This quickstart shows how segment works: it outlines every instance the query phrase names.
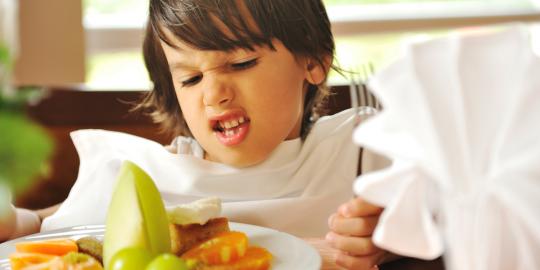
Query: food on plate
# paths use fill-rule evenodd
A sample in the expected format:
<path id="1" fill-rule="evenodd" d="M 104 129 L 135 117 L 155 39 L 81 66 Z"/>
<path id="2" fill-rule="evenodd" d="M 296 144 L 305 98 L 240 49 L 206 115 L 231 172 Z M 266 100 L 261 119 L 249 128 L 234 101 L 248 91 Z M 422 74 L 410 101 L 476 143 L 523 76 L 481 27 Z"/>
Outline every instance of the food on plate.
<path id="1" fill-rule="evenodd" d="M 158 254 L 170 252 L 171 244 L 167 216 L 160 194 L 151 178 L 141 169 L 133 163 L 129 161 L 125 161 L 121 167 L 117 182 L 108 211 L 106 222 L 106 229 L 103 247 L 103 261 L 104 265 L 108 265 L 113 255 L 122 249 L 130 247 L 140 247 L 148 250 L 152 256 L 157 256 Z"/>
<path id="2" fill-rule="evenodd" d="M 28 253 L 18 252 L 11 255 L 10 258 L 11 266 L 12 270 L 102 270 L 103 268 L 99 262 L 92 257 L 88 255 L 76 252 L 70 252 L 63 256 L 51 255 L 36 253 Z"/>
<path id="3" fill-rule="evenodd" d="M 250 246 L 246 251 L 245 255 L 237 261 L 228 264 L 218 265 L 201 265 L 195 270 L 266 270 L 270 269 L 272 260 L 272 254 L 265 249 L 260 247 Z"/>
<path id="4" fill-rule="evenodd" d="M 65 238 L 61 238 L 59 239 L 52 239 L 36 241 L 31 241 L 15 243 L 15 247 L 18 252 L 37 253 L 62 256 L 70 252 L 78 252 L 78 247 L 75 240 Z"/>
<path id="5" fill-rule="evenodd" d="M 209 197 L 197 200 L 187 204 L 182 204 L 171 206 L 166 209 L 168 218 L 170 223 L 182 225 L 195 224 L 203 225 L 211 219 L 219 217 L 221 213 L 221 200 L 216 197 Z"/>
<path id="6" fill-rule="evenodd" d="M 201 199 L 187 204 L 182 204 L 167 208 L 167 213 L 170 224 L 169 226 L 171 237 L 171 252 L 179 256 L 198 244 L 207 240 L 220 233 L 230 231 L 228 224 L 228 219 L 224 217 L 219 217 L 221 213 L 221 199 L 213 197 Z"/>
<path id="7" fill-rule="evenodd" d="M 92 257 L 86 254 L 75 252 L 71 252 L 64 256 L 56 259 L 50 262 L 51 267 L 46 269 L 57 270 L 102 270 L 103 268 L 101 264 L 96 260 Z"/>
<path id="8" fill-rule="evenodd" d="M 18 252 L 11 254 L 9 258 L 12 270 L 21 270 L 29 266 L 48 262 L 58 257 L 59 256 L 53 255 L 37 253 Z"/>
<path id="9" fill-rule="evenodd" d="M 101 263 L 103 262 L 102 256 L 103 252 L 103 246 L 102 241 L 101 241 L 95 237 L 89 236 L 85 237 L 83 237 L 77 240 L 76 243 L 78 247 L 79 252 L 82 253 L 86 254 L 91 256 Z"/>
<path id="10" fill-rule="evenodd" d="M 93 237 L 85 237 L 76 241 L 71 239 L 55 239 L 15 244 L 18 252 L 11 256 L 12 270 L 102 270 L 102 265 L 111 270 L 135 270 L 139 269 L 154 270 L 265 270 L 270 268 L 272 259 L 271 253 L 262 248 L 249 246 L 247 234 L 240 232 L 230 231 L 228 219 L 221 216 L 221 200 L 217 198 L 206 198 L 188 204 L 178 205 L 165 209 L 161 196 L 152 179 L 140 168 L 132 162 L 127 161 L 122 164 L 107 214 L 105 236 L 103 242 Z"/>
<path id="11" fill-rule="evenodd" d="M 248 238 L 243 232 L 228 232 L 222 233 L 200 244 L 183 254 L 181 258 L 185 259 L 189 265 L 195 266 L 194 269 L 201 270 L 265 270 L 270 268 L 272 259 L 272 255 L 266 249 L 252 246 L 248 246 Z"/>
<path id="12" fill-rule="evenodd" d="M 270 269 L 271 264 L 273 257 L 271 253 L 267 250 L 261 247 L 252 246 L 247 249 L 245 256 L 238 261 L 232 264 L 232 269 L 237 270 L 263 270 Z"/>
<path id="13" fill-rule="evenodd" d="M 191 203 L 167 208 L 170 225 L 172 252 L 185 260 L 190 268 L 200 270 L 205 269 L 209 270 L 213 269 L 217 270 L 221 269 L 236 270 L 260 270 L 269 269 L 271 264 L 272 256 L 269 252 L 264 249 L 256 247 L 249 247 L 248 242 L 248 238 L 243 232 L 231 232 L 228 225 L 228 219 L 224 217 L 220 217 L 221 211 L 221 200 L 218 198 L 205 198 Z M 249 254 L 245 253 L 249 250 Z"/>
<path id="14" fill-rule="evenodd" d="M 248 245 L 248 238 L 243 232 L 236 232 L 227 232 L 221 233 L 202 243 L 189 250 L 180 257 L 189 261 L 193 260 L 209 265 L 227 264 L 237 260 L 245 255 Z"/>
<path id="15" fill-rule="evenodd" d="M 172 254 L 162 254 L 157 257 L 148 264 L 145 270 L 189 270 L 185 261 Z"/>
<path id="16" fill-rule="evenodd" d="M 108 265 L 106 265 L 106 269 L 111 270 L 132 270 L 143 269 L 152 261 L 154 257 L 147 249 L 139 247 L 129 247 L 120 250 L 114 254 L 110 260 Z"/>
<path id="17" fill-rule="evenodd" d="M 170 226 L 172 252 L 185 260 L 190 269 L 203 270 L 265 270 L 270 268 L 272 257 L 271 253 L 262 248 L 248 246 L 248 236 L 241 232 L 230 231 L 228 224 L 228 219 L 224 217 L 220 217 L 221 211 L 221 200 L 218 198 L 206 198 L 190 203 L 166 208 L 170 224 Z"/>
<path id="18" fill-rule="evenodd" d="M 221 217 L 223 218 L 213 218 L 203 225 L 197 224 L 180 225 L 178 224 L 170 224 L 171 240 L 171 252 L 179 256 L 181 255 L 198 244 L 203 242 L 221 233 L 230 231 L 227 218 Z"/>

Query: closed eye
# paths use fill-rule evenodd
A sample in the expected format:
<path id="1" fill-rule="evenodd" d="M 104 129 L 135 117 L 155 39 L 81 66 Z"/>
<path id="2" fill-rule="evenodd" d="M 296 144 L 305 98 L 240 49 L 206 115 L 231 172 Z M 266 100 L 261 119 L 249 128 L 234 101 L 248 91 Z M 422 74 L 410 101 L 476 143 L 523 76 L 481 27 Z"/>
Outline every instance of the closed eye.
<path id="1" fill-rule="evenodd" d="M 181 83 L 183 87 L 187 86 L 191 86 L 196 84 L 201 81 L 203 76 L 202 77 L 202 73 L 201 75 L 194 76 L 189 78 L 189 79 L 182 81 L 181 82 Z"/>
<path id="2" fill-rule="evenodd" d="M 258 64 L 258 58 L 257 58 L 246 61 L 237 63 L 235 63 L 231 64 L 231 68 L 234 70 L 244 70 L 252 67 Z"/>

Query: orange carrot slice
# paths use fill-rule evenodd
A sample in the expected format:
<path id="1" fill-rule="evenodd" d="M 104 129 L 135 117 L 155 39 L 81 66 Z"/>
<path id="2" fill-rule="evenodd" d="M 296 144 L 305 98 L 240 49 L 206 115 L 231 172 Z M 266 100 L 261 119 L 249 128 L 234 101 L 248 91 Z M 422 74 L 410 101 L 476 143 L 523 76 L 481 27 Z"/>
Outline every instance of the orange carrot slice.
<path id="1" fill-rule="evenodd" d="M 10 261 L 12 270 L 21 270 L 28 266 L 33 265 L 49 262 L 60 257 L 58 256 L 50 255 L 46 254 L 34 253 L 17 252 L 10 255 Z"/>
<path id="2" fill-rule="evenodd" d="M 214 237 L 196 246 L 182 255 L 182 258 L 188 261 L 197 261 L 207 265 L 212 265 L 225 264 L 233 262 L 244 256 L 246 252 L 248 244 L 248 238 L 244 233 L 231 231 L 232 232 L 227 232 L 221 233 Z"/>
<path id="3" fill-rule="evenodd" d="M 71 239 L 49 239 L 51 240 L 46 240 L 30 242 L 22 242 L 14 244 L 18 252 L 37 253 L 62 256 L 70 252 L 78 252 L 78 248 L 76 242 Z"/>

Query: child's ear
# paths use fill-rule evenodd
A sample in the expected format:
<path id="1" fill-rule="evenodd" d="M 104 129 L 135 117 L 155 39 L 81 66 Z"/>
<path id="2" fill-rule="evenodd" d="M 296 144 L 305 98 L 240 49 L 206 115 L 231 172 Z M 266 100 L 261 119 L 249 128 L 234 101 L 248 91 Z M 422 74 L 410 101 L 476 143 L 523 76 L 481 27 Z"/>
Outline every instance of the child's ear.
<path id="1" fill-rule="evenodd" d="M 321 63 L 316 60 L 312 58 L 307 59 L 306 64 L 306 78 L 309 83 L 314 85 L 318 85 L 324 82 L 327 76 L 330 65 L 331 59 L 331 57 L 326 57 L 323 59 L 323 63 Z"/>

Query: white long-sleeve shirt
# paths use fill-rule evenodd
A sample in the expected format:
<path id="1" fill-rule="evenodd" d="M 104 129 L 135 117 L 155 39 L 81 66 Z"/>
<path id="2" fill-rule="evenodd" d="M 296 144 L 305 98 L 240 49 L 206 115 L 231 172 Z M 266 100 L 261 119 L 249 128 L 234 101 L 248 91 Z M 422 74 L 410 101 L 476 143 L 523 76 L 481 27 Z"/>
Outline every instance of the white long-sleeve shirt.
<path id="1" fill-rule="evenodd" d="M 149 140 L 123 133 L 100 130 L 80 130 L 71 134 L 80 158 L 80 166 L 78 178 L 68 197 L 56 213 L 45 219 L 42 225 L 42 231 L 87 224 L 104 224 L 108 207 L 116 181 L 116 176 L 123 161 L 129 160 L 137 164 L 149 174 L 155 182 L 167 206 L 189 202 L 203 197 L 216 196 L 223 200 L 223 216 L 228 217 L 231 221 L 269 227 L 303 237 L 323 236 L 328 230 L 327 219 L 339 205 L 353 197 L 352 184 L 355 178 L 359 150 L 352 142 L 353 110 L 348 110 L 335 115 L 320 118 L 314 125 L 306 140 L 295 139 L 282 142 L 265 161 L 255 166 L 240 169 L 204 160 L 202 148 L 195 140 L 179 137 L 172 146 L 175 151 Z"/>

